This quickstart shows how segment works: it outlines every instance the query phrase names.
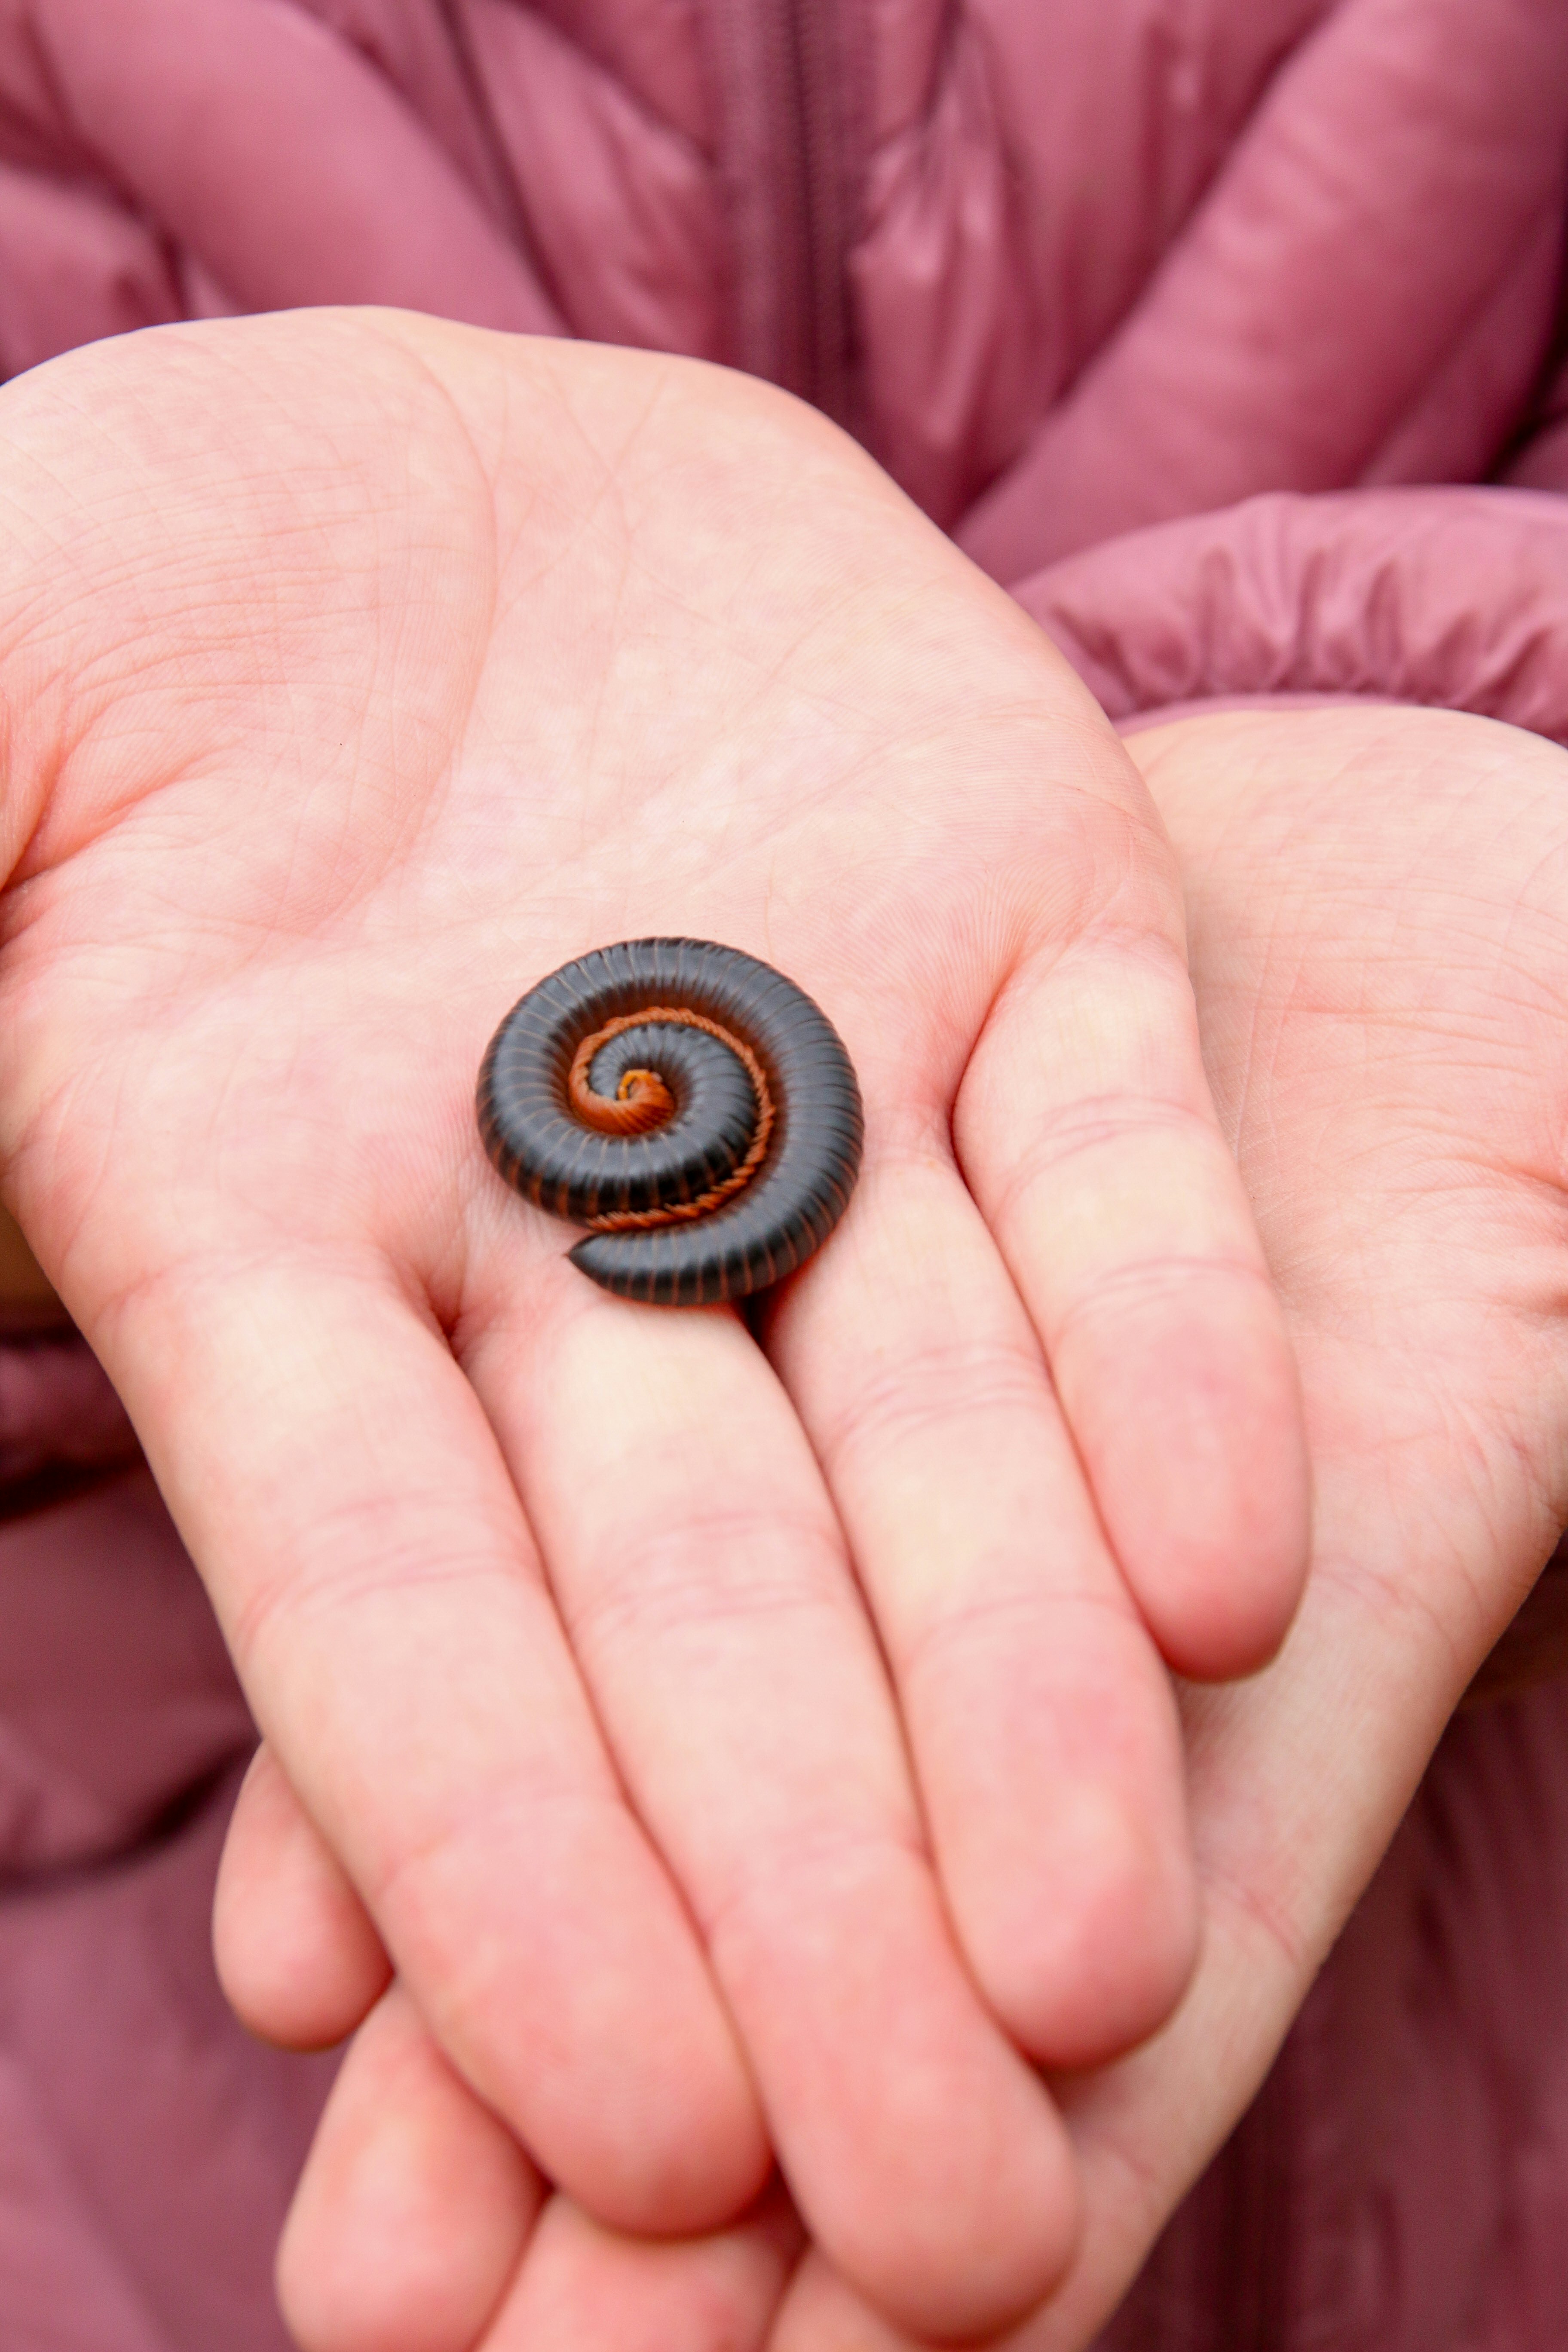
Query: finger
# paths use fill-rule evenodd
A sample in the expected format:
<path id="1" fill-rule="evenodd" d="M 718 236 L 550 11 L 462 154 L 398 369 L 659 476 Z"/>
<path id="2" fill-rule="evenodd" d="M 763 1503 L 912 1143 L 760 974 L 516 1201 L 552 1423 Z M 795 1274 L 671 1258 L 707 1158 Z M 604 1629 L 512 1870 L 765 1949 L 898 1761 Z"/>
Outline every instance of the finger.
<path id="1" fill-rule="evenodd" d="M 509 2132 L 447 2067 L 402 1988 L 394 1984 L 359 2030 L 329 2097 L 279 2245 L 277 2270 L 279 2305 L 302 2352 L 469 2352 L 516 2268 L 545 2196 L 544 2185 Z"/>
<path id="2" fill-rule="evenodd" d="M 798 1285 L 772 1326 L 769 1343 L 823 1463 L 893 1673 L 944 1891 L 973 1974 L 1011 2037 L 1044 2064 L 1081 2067 L 1128 2047 L 1163 2021 L 1185 1984 L 1195 1952 L 1196 1897 L 1184 1812 L 1183 1757 L 1170 1680 L 1103 1541 L 1028 1318 L 945 1149 L 945 1134 L 930 1133 L 868 1162 L 848 1229 L 810 1283 Z"/>
<path id="3" fill-rule="evenodd" d="M 931 2339 L 897 2329 L 867 2305 L 815 2249 L 799 2263 L 778 2306 L 767 2342 L 767 2352 L 921 2352 Z M 992 2339 L 996 2352 L 1005 2339 Z"/>
<path id="4" fill-rule="evenodd" d="M 719 2236 L 659 2244 L 607 2233 L 566 2200 L 558 2198 L 546 2206 L 505 2305 L 484 2339 L 483 2352 L 761 2352 L 804 2237 L 783 2189 L 774 2187 L 748 2217 Z"/>
<path id="5" fill-rule="evenodd" d="M 1310 1480 L 1294 1360 L 1237 1168 L 1221 1137 L 1205 1080 L 1190 987 L 1178 948 L 1100 932 L 1016 972 L 978 1043 L 959 1096 L 954 1131 L 963 1170 L 1032 1315 L 1114 1552 L 1167 1659 L 1185 1675 L 1224 1678 L 1258 1668 L 1279 1646 L 1300 1592 L 1309 1542 Z"/>
<path id="6" fill-rule="evenodd" d="M 219 1979 L 230 2004 L 253 2033 L 287 2049 L 317 2050 L 332 2047 L 358 2026 L 384 1990 L 392 1971 L 378 1935 L 356 1893 L 298 1801 L 265 1741 L 254 1756 L 231 1816 L 219 1868 L 214 1903 L 214 1951 Z"/>
<path id="7" fill-rule="evenodd" d="M 441 2047 L 555 2177 L 616 2225 L 660 2230 L 710 2227 L 751 2201 L 770 2160 L 743 2062 L 679 1896 L 624 1801 L 563 1639 L 516 1495 L 480 1407 L 438 1333 L 418 1318 L 379 1270 L 293 1257 L 279 1244 L 259 1278 L 186 1273 L 127 1303 L 115 1335 L 140 1425 L 180 1436 L 154 1463 L 194 1555 L 202 1562 L 255 1713 L 308 1811 L 341 1860 Z"/>
<path id="8" fill-rule="evenodd" d="M 558 1601 L 627 1786 L 689 1899 L 754 2070 L 779 2161 L 808 2226 L 879 2306 L 937 2308 L 954 2329 L 983 2332 L 1035 2300 L 1067 2258 L 1076 2218 L 1059 2124 L 1037 2080 L 979 2003 L 953 1945 L 932 1878 L 885 1676 L 814 1460 L 772 1373 L 738 1320 L 724 1313 L 667 1315 L 605 1298 L 563 1266 L 521 1317 L 493 1325 L 467 1360 L 507 1444 L 552 1565 Z"/>

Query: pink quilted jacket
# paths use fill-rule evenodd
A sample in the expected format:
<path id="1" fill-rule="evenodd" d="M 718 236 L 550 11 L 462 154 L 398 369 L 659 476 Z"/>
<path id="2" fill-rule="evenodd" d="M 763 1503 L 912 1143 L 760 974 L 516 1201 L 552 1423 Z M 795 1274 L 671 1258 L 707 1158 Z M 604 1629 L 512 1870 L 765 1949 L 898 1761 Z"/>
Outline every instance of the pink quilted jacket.
<path id="1" fill-rule="evenodd" d="M 1568 741 L 1568 346 L 1561 308 L 1568 165 L 1568 0 L 0 0 L 0 372 L 153 320 L 329 301 L 400 303 L 489 325 L 670 348 L 768 374 L 833 414 L 1047 626 L 1115 716 L 1260 689 L 1376 693 L 1487 711 Z M 263 2053 L 227 2019 L 207 1958 L 206 1914 L 220 1831 L 252 1733 L 205 1603 L 111 1395 L 75 1339 L 0 1339 L 0 2352 L 280 2352 L 267 2277 L 271 2245 L 331 2066 Z M 1568 1683 L 1549 1683 L 1462 1718 L 1251 2114 L 1176 2218 L 1105 2342 L 1121 2352 L 1548 2352 L 1568 2342 Z"/>

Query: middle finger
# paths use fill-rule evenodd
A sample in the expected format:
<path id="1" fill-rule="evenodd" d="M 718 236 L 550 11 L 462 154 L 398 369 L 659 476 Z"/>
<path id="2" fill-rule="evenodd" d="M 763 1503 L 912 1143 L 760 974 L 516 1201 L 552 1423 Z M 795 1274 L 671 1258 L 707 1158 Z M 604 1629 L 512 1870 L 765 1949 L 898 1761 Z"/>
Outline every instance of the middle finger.
<path id="1" fill-rule="evenodd" d="M 770 1348 L 824 1465 L 893 1673 L 941 1874 L 961 1941 L 986 1997 L 1014 2038 L 1044 2065 L 1072 2068 L 1103 2061 L 1152 2032 L 1177 2000 L 1195 1957 L 1196 1911 L 1179 1728 L 1169 1677 L 1110 1554 L 1086 1489 L 1035 1331 L 942 1137 L 918 1133 L 869 1160 L 844 1241 L 787 1299 L 770 1333 Z"/>

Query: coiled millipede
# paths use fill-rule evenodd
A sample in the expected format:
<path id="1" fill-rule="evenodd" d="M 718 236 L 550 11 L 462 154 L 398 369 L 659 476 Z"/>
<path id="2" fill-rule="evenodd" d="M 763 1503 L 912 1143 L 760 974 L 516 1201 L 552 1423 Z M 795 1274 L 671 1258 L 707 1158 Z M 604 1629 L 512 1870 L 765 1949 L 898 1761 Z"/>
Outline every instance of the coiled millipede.
<path id="1" fill-rule="evenodd" d="M 507 1014 L 486 1052 L 478 1088 L 479 1128 L 490 1160 L 508 1182 L 542 1209 L 590 1229 L 569 1256 L 595 1282 L 622 1296 L 658 1304 L 695 1305 L 737 1298 L 775 1284 L 819 1248 L 847 1207 L 861 1159 L 863 1123 L 858 1085 L 842 1042 L 821 1012 L 795 985 L 768 965 L 731 948 L 689 939 L 647 939 L 595 950 L 539 982 Z"/>

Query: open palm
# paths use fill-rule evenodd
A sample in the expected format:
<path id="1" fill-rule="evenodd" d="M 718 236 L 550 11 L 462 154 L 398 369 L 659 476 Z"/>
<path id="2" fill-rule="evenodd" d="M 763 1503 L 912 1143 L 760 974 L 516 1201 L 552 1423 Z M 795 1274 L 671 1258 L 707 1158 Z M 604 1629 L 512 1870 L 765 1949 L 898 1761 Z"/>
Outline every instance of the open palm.
<path id="1" fill-rule="evenodd" d="M 10 719 L 0 1117 L 9 1195 L 45 1266 L 124 1393 L 277 1757 L 365 1907 L 357 1977 L 313 2028 L 352 2024 L 392 1961 L 453 2062 L 544 2167 L 607 2224 L 665 2231 L 712 2225 L 754 2195 L 777 2148 L 825 2245 L 883 2309 L 982 2327 L 1026 2306 L 1068 2259 L 1077 2210 L 1066 2136 L 1034 2070 L 1121 2049 L 1165 2015 L 1191 1965 L 1194 1906 L 1166 1657 L 1205 1675 L 1253 1665 L 1279 1638 L 1304 1561 L 1305 1481 L 1289 1349 L 1202 1075 L 1171 855 L 1131 764 L 1045 642 L 837 432 L 766 388 L 687 363 L 493 337 L 390 314 L 313 315 L 159 332 L 79 352 L 6 388 L 0 672 Z M 865 1176 L 839 1235 L 754 1338 L 734 1314 L 658 1315 L 594 1292 L 479 1151 L 471 1091 L 487 1034 L 523 986 L 595 944 L 663 931 L 714 937 L 778 963 L 823 1003 L 857 1059 L 868 1115 Z M 1018 1901 L 1020 1853 L 1039 1860 L 1053 1899 Z"/>

